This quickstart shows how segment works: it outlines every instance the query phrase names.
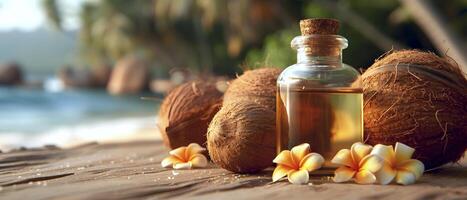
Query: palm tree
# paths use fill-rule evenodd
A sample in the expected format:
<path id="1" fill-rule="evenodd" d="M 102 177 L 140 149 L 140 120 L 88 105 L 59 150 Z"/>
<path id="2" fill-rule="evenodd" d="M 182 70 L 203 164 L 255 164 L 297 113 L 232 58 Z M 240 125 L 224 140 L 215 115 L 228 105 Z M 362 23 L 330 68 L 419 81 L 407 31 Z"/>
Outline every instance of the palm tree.
<path id="1" fill-rule="evenodd" d="M 267 1 L 263 0 L 240 0 L 234 1 L 222 0 L 101 0 L 99 1 L 88 1 L 83 3 L 80 14 L 81 27 L 80 32 L 81 53 L 90 62 L 94 63 L 115 61 L 129 54 L 137 53 L 152 61 L 155 65 L 169 68 L 174 67 L 183 67 L 206 73 L 218 72 L 220 71 L 233 73 L 237 64 L 244 58 L 246 48 L 260 45 L 267 34 L 296 21 L 298 17 L 295 11 L 299 6 L 284 6 L 280 0 Z M 56 0 L 43 0 L 45 12 L 54 26 L 61 30 L 61 14 Z M 300 0 L 295 4 L 302 4 Z"/>

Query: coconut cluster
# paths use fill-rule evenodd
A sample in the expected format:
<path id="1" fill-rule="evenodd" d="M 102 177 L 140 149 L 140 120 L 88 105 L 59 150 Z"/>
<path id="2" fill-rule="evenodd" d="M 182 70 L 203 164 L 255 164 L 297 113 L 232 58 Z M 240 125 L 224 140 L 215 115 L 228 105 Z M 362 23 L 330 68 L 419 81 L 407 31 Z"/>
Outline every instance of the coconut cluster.
<path id="1" fill-rule="evenodd" d="M 376 61 L 363 75 L 364 105 L 364 138 L 365 142 L 373 145 L 378 144 L 394 145 L 397 141 L 416 148 L 415 158 L 421 160 L 427 168 L 433 168 L 449 162 L 454 162 L 460 159 L 467 147 L 467 81 L 458 66 L 448 59 L 441 58 L 434 54 L 415 50 L 404 50 L 391 53 Z"/>
<path id="2" fill-rule="evenodd" d="M 275 101 L 276 91 L 276 80 L 282 70 L 274 68 L 262 68 L 254 70 L 247 71 L 231 83 L 225 94 L 222 108 L 214 117 L 208 129 L 207 138 L 207 146 L 210 156 L 214 163 L 230 171 L 241 173 L 251 173 L 259 171 L 272 165 L 272 161 L 275 156 L 275 137 L 276 123 L 275 119 L 276 113 Z"/>
<path id="3" fill-rule="evenodd" d="M 206 142 L 206 133 L 209 123 L 220 108 L 222 104 L 223 93 L 217 89 L 215 81 L 193 81 L 181 85 L 171 91 L 166 97 L 162 103 L 159 112 L 158 126 L 160 130 L 164 143 L 168 147 L 172 149 L 182 146 L 186 146 L 193 142 L 205 146 Z"/>

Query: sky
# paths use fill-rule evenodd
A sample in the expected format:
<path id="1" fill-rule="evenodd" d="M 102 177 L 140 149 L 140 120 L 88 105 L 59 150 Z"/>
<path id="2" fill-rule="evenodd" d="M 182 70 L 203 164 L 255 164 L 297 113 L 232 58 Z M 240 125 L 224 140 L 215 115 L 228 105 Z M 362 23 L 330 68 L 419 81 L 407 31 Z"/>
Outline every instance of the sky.
<path id="1" fill-rule="evenodd" d="M 32 31 L 39 28 L 47 26 L 46 18 L 42 8 L 42 0 L 0 0 L 0 31 L 4 32 L 5 31 L 19 30 L 22 31 Z M 65 30 L 75 30 L 79 28 L 79 22 L 78 18 L 79 14 L 79 10 L 81 3 L 85 0 L 59 0 L 58 2 L 63 15 L 63 25 Z"/>

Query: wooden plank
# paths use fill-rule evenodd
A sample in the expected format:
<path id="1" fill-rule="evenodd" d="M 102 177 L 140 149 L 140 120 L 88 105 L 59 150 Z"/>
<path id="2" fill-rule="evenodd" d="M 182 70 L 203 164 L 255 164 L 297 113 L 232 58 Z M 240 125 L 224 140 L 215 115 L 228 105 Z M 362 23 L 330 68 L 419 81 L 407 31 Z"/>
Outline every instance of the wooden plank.
<path id="1" fill-rule="evenodd" d="M 430 199 L 434 198 L 445 199 L 467 199 L 467 162 L 465 158 L 459 165 L 453 165 L 424 175 L 417 184 L 408 186 L 392 185 L 388 186 L 374 185 L 340 184 L 332 183 L 329 177 L 318 173 L 312 174 L 310 185 L 290 185 L 287 181 L 271 184 L 272 167 L 258 174 L 248 175 L 235 174 L 219 168 L 212 164 L 207 169 L 177 170 L 165 169 L 160 166 L 160 162 L 168 153 L 160 141 L 146 141 L 115 144 L 91 144 L 69 149 L 50 149 L 26 150 L 0 154 L 0 199 L 147 199 L 173 198 L 188 199 L 286 199 L 294 198 L 321 199 L 333 199 L 337 198 L 352 199 L 378 199 L 382 198 L 393 199 Z"/>

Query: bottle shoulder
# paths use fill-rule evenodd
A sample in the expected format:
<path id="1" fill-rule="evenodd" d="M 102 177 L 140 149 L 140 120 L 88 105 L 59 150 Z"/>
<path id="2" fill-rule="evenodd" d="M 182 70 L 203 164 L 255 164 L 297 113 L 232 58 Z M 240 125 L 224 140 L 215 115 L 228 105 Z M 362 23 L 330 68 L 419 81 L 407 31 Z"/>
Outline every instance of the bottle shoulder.
<path id="1" fill-rule="evenodd" d="M 361 87 L 361 74 L 354 68 L 346 64 L 342 64 L 338 66 L 318 65 L 314 65 L 299 63 L 293 65 L 286 68 L 280 75 L 277 80 L 278 85 L 285 85 L 298 87 L 303 88 L 340 88 Z"/>

